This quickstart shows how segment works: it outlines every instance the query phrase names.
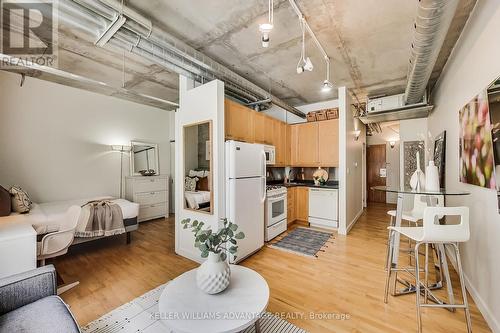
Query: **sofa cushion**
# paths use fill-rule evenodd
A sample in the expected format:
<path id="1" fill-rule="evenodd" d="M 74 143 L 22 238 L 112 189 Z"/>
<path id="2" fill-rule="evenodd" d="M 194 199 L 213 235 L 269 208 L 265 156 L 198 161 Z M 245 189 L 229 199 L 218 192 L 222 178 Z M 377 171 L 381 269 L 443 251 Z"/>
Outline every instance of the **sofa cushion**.
<path id="1" fill-rule="evenodd" d="M 32 202 L 29 197 L 26 191 L 25 191 L 20 187 L 16 185 L 11 187 L 10 192 L 12 196 L 12 210 L 19 213 L 28 213 L 30 210 L 32 206 Z"/>
<path id="2" fill-rule="evenodd" d="M 11 213 L 11 198 L 10 193 L 6 189 L 1 186 L 0 187 L 0 217 L 3 216 L 9 216 Z"/>
<path id="3" fill-rule="evenodd" d="M 57 296 L 49 296 L 0 316 L 0 327 L 2 332 L 19 332 L 42 333 L 76 333 L 80 332 L 79 328 L 71 313 L 63 301 Z"/>

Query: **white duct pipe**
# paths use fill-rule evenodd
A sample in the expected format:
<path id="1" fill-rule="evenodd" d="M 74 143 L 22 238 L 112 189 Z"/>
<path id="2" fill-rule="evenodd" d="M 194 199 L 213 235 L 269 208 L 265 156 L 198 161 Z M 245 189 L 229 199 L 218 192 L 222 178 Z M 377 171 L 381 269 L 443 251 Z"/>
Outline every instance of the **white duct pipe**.
<path id="1" fill-rule="evenodd" d="M 163 31 L 147 24 L 146 19 L 125 6 L 118 8 L 117 1 L 113 0 L 61 0 L 61 2 L 74 2 L 65 6 L 71 9 L 62 13 L 71 13 L 77 17 L 77 26 L 81 26 L 85 21 L 90 22 L 96 13 L 109 21 L 103 26 L 101 21 L 93 21 L 95 27 L 99 32 L 93 32 L 93 36 L 97 37 L 111 22 L 111 12 L 101 6 L 106 5 L 115 12 L 119 9 L 126 16 L 130 18 L 111 40 L 113 46 L 120 47 L 161 65 L 172 71 L 199 81 L 204 80 L 208 81 L 217 78 L 223 80 L 232 92 L 243 96 L 245 100 L 255 101 L 272 97 L 273 103 L 301 117 L 306 117 L 303 113 L 270 94 L 264 90 L 190 47 L 174 37 Z M 75 14 L 75 7 L 80 7 L 85 10 Z M 74 18 L 67 18 L 65 22 L 71 23 Z M 84 30 L 89 31 L 88 26 Z M 120 13 L 118 11 L 114 17 Z"/>
<path id="2" fill-rule="evenodd" d="M 426 88 L 436 62 L 455 13 L 459 0 L 420 0 L 418 7 L 417 16 L 415 23 L 415 32 L 411 50 L 410 61 L 407 78 L 407 84 L 404 99 L 406 104 L 415 104 L 420 102 L 425 94 Z"/>

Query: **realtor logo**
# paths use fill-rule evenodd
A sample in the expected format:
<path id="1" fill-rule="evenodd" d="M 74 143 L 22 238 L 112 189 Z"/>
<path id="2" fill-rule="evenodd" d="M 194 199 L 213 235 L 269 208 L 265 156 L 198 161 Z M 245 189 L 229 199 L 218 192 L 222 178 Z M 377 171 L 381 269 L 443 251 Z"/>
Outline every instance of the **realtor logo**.
<path id="1" fill-rule="evenodd" d="M 0 0 L 1 16 L 0 15 L 1 56 L 0 67 L 21 65 L 22 66 L 29 66 L 34 64 L 42 66 L 56 67 L 57 55 L 57 17 L 56 13 L 57 5 L 56 0 Z"/>

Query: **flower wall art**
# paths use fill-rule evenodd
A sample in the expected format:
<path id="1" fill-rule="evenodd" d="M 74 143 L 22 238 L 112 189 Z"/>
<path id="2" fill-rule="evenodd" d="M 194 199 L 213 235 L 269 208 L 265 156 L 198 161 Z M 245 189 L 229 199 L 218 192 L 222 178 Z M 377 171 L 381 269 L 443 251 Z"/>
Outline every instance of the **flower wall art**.
<path id="1" fill-rule="evenodd" d="M 459 114 L 460 126 L 459 144 L 460 154 L 460 181 L 462 182 L 492 189 L 496 189 L 495 168 L 493 148 L 491 119 L 489 112 L 488 95 L 486 89 L 474 98 L 460 110 Z"/>

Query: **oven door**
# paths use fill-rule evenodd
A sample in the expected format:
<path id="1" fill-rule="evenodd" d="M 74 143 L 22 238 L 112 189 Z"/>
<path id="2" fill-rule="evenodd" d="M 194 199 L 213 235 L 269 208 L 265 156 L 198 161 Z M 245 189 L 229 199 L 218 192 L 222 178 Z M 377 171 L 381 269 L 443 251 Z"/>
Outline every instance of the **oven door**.
<path id="1" fill-rule="evenodd" d="M 268 227 L 287 218 L 287 198 L 286 194 L 283 196 L 267 198 L 266 211 L 267 209 L 266 216 L 266 226 Z"/>

